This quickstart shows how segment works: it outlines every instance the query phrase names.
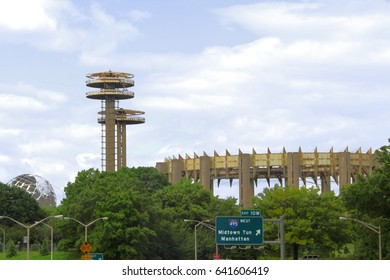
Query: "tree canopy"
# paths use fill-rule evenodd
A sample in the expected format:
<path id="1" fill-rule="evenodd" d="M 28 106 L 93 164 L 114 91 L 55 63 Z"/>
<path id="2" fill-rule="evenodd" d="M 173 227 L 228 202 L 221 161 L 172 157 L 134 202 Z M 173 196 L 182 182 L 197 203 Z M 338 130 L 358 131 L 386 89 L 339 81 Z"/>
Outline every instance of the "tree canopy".
<path id="1" fill-rule="evenodd" d="M 266 188 L 254 198 L 254 204 L 256 209 L 260 209 L 264 218 L 270 218 L 275 219 L 284 216 L 285 220 L 285 239 L 286 243 L 290 248 L 295 247 L 294 257 L 297 258 L 297 248 L 300 246 L 309 253 L 316 253 L 333 251 L 341 248 L 342 244 L 348 240 L 348 233 L 345 225 L 338 219 L 345 211 L 341 201 L 333 192 L 319 194 L 319 189 L 315 187 L 308 188 L 304 187 L 300 189 L 296 188 L 282 187 L 277 185 L 273 188 Z M 267 227 L 268 232 L 265 238 L 270 238 L 273 229 Z"/>
<path id="2" fill-rule="evenodd" d="M 109 221 L 97 221 L 94 230 L 89 232 L 88 239 L 92 241 L 96 250 L 104 251 L 107 258 L 116 259 L 143 259 L 151 257 L 152 252 L 147 245 L 156 237 L 156 233 L 153 229 L 159 211 L 154 211 L 155 204 L 150 192 L 166 184 L 166 180 L 157 173 L 151 174 L 151 170 L 143 168 L 134 169 L 124 168 L 116 172 L 102 172 L 92 169 L 79 172 L 74 183 L 69 183 L 65 189 L 66 197 L 60 207 L 60 212 L 66 216 L 71 217 L 87 224 L 101 217 L 108 217 Z M 77 223 L 67 220 L 64 232 L 78 232 L 72 243 L 79 244 L 83 239 L 84 228 Z M 147 185 L 154 182 L 153 186 Z M 75 236 L 69 234 L 65 236 Z"/>
<path id="3" fill-rule="evenodd" d="M 68 183 L 65 189 L 66 197 L 56 209 L 42 209 L 30 195 L 23 190 L 0 183 L 0 215 L 14 218 L 22 223 L 31 224 L 50 215 L 60 214 L 77 220 L 85 225 L 89 224 L 87 240 L 93 245 L 93 252 L 103 252 L 106 259 L 192 259 L 194 255 L 194 229 L 197 224 L 197 259 L 211 259 L 215 249 L 215 235 L 214 220 L 216 216 L 240 216 L 236 198 L 220 199 L 201 186 L 199 182 L 184 179 L 172 185 L 168 181 L 165 175 L 150 166 L 137 168 L 123 168 L 115 172 L 102 172 L 96 169 L 90 169 L 79 172 L 74 182 Z M 345 216 L 382 227 L 383 259 L 390 258 L 390 230 L 390 145 L 381 147 L 376 153 L 380 166 L 374 170 L 372 174 L 358 177 L 354 183 L 341 189 L 341 196 L 336 196 L 333 192 L 321 193 L 318 187 L 310 187 L 293 188 L 278 186 L 266 188 L 253 199 L 255 210 L 260 208 L 263 218 L 277 219 L 283 215 L 285 220 L 285 239 L 287 246 L 287 252 L 293 252 L 294 258 L 298 257 L 298 247 L 307 254 L 320 254 L 330 258 L 329 252 L 336 252 L 346 248 L 346 243 L 353 244 L 354 258 L 363 259 L 378 259 L 378 235 L 358 223 L 340 221 L 339 216 Z M 60 240 L 59 248 L 78 248 L 84 240 L 85 227 L 71 219 L 56 222 L 55 239 Z M 7 239 L 21 240 L 26 230 L 5 219 L 0 222 L 7 227 Z M 259 257 L 259 250 L 230 251 L 220 248 L 221 252 L 227 257 L 242 259 Z M 275 225 L 265 223 L 265 240 L 274 240 L 278 238 L 278 231 Z M 275 245 L 266 246 L 262 253 L 278 255 L 279 248 Z M 40 240 L 41 230 L 38 226 L 33 232 L 32 240 Z M 199 223 L 199 220 L 210 224 L 210 228 Z M 109 220 L 98 220 L 106 216 Z"/>
<path id="4" fill-rule="evenodd" d="M 0 216 L 7 216 L 17 220 L 22 223 L 32 224 L 36 221 L 42 219 L 45 215 L 44 211 L 40 208 L 36 200 L 29 194 L 23 190 L 19 188 L 15 187 L 11 187 L 5 184 L 0 183 Z M 4 223 L 13 224 L 13 222 L 9 221 L 4 221 Z"/>
<path id="5" fill-rule="evenodd" d="M 196 183 L 183 179 L 176 184 L 167 187 L 158 191 L 154 195 L 158 202 L 162 210 L 164 224 L 170 229 L 170 236 L 174 245 L 178 247 L 176 259 L 192 259 L 194 250 L 193 230 L 195 225 L 200 221 L 208 221 L 205 223 L 213 224 L 216 216 L 229 216 L 238 214 L 238 208 L 235 198 L 220 199 L 202 187 L 200 183 Z M 199 226 L 197 232 L 199 238 L 198 259 L 210 259 L 215 251 L 215 232 L 204 226 Z"/>
<path id="6" fill-rule="evenodd" d="M 390 239 L 389 229 L 390 231 L 390 145 L 385 145 L 376 151 L 376 156 L 380 166 L 374 170 L 370 176 L 362 176 L 358 177 L 356 182 L 341 190 L 341 196 L 352 218 L 354 218 L 377 226 L 381 226 L 382 232 L 383 254 L 382 258 L 390 258 L 390 245 L 386 241 Z M 354 224 L 356 235 L 355 234 L 356 258 L 363 259 L 378 259 L 378 234 L 371 231 L 360 224 Z"/>
<path id="7" fill-rule="evenodd" d="M 360 216 L 368 215 L 371 218 L 376 218 L 381 217 L 386 218 L 390 218 L 390 145 L 381 147 L 376 153 L 377 159 L 380 164 L 380 167 L 374 170 L 372 175 L 368 176 L 360 176 L 355 183 L 342 190 L 342 196 L 345 203 L 349 210 Z"/>
<path id="8" fill-rule="evenodd" d="M 57 211 L 63 215 L 74 218 L 86 224 L 100 217 L 108 217 L 108 221 L 97 221 L 88 231 L 88 240 L 93 246 L 95 252 L 104 252 L 105 258 L 112 259 L 187 259 L 192 258 L 194 249 L 193 238 L 193 230 L 194 224 L 186 224 L 183 219 L 198 220 L 208 220 L 212 222 L 217 214 L 226 215 L 237 212 L 236 199 L 219 199 L 204 189 L 198 184 L 185 179 L 174 185 L 169 185 L 166 177 L 153 168 L 141 167 L 138 168 L 123 168 L 116 172 L 103 172 L 93 169 L 85 170 L 78 173 L 74 183 L 69 183 L 65 189 L 66 197 Z M 79 246 L 84 239 L 84 228 L 79 224 L 70 220 L 62 222 L 63 243 L 70 247 Z M 200 256 L 206 258 L 212 257 L 214 232 L 204 229 L 199 231 L 200 235 L 204 234 L 205 238 L 201 238 L 205 242 L 204 251 L 200 250 Z"/>

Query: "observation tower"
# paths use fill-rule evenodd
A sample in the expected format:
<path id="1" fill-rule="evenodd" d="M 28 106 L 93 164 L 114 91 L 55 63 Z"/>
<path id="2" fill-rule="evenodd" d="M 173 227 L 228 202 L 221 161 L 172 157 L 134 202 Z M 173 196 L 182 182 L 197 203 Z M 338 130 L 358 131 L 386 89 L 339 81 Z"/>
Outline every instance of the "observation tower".
<path id="1" fill-rule="evenodd" d="M 134 93 L 127 89 L 134 86 L 134 74 L 119 72 L 112 72 L 111 70 L 107 72 L 97 72 L 88 74 L 86 84 L 88 87 L 100 89 L 86 93 L 86 97 L 92 99 L 101 100 L 101 109 L 98 113 L 100 116 L 97 121 L 101 124 L 101 152 L 102 170 L 109 171 L 115 171 L 126 166 L 126 125 L 141 124 L 145 122 L 145 118 L 137 116 L 145 113 L 142 111 L 124 109 L 119 106 L 119 100 L 122 100 L 134 98 Z"/>

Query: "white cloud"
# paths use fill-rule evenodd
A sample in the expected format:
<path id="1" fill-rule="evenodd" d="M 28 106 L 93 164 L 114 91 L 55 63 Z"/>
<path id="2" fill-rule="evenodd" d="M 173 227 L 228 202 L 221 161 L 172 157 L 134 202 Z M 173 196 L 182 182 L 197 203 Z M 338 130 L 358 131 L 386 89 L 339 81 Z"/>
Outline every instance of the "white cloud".
<path id="1" fill-rule="evenodd" d="M 92 16 L 91 20 L 92 26 L 96 26 L 98 34 L 92 34 L 95 36 L 100 34 L 105 36 L 104 40 L 111 40 L 118 41 L 131 39 L 138 35 L 139 31 L 129 22 L 125 20 L 119 20 L 105 12 L 99 5 L 95 4 L 91 6 L 91 16 Z"/>
<path id="2" fill-rule="evenodd" d="M 0 107 L 4 110 L 9 110 L 14 111 L 16 107 L 19 110 L 29 110 L 44 111 L 49 109 L 49 105 L 42 102 L 33 98 L 25 96 L 21 96 L 13 94 L 0 94 Z M 9 106 L 12 104 L 17 104 L 17 106 L 13 107 Z"/>
<path id="3" fill-rule="evenodd" d="M 1 155 L 0 153 L 0 162 L 4 164 L 5 163 L 9 162 L 10 161 L 10 157 L 6 155 Z"/>
<path id="4" fill-rule="evenodd" d="M 151 17 L 151 14 L 149 12 L 141 10 L 133 9 L 135 10 L 131 10 L 129 13 L 130 18 L 134 21 L 142 21 Z"/>
<path id="5" fill-rule="evenodd" d="M 78 36 L 73 38 L 69 38 L 69 42 L 73 44 L 73 48 L 77 48 L 80 53 L 80 60 L 85 63 L 90 64 L 96 59 L 101 60 L 107 63 L 110 61 L 110 54 L 117 52 L 118 47 L 131 41 L 139 35 L 138 29 L 131 23 L 125 19 L 118 19 L 110 15 L 106 12 L 99 5 L 95 4 L 91 6 L 91 14 L 86 16 L 88 20 L 86 21 L 83 29 L 76 29 Z M 69 28 L 62 31 L 65 33 L 72 35 L 74 30 Z M 55 36 L 56 40 L 61 40 L 62 36 Z M 60 44 L 56 45 L 60 48 Z"/>
<path id="6" fill-rule="evenodd" d="M 47 7 L 49 3 L 50 5 L 51 0 L 13 0 L 11 1 L 4 1 L 1 3 L 0 16 L 0 28 L 2 27 L 7 29 L 19 31 L 25 30 L 29 31 L 46 30 L 55 30 L 57 26 L 57 20 L 47 12 Z"/>
<path id="7" fill-rule="evenodd" d="M 92 139 L 98 139 L 101 133 L 101 128 L 99 124 L 93 124 L 73 123 L 71 124 L 57 127 L 53 129 L 53 131 L 56 135 L 60 136 L 61 135 L 66 135 L 66 136 L 76 140 L 80 140 L 84 141 Z"/>
<path id="8" fill-rule="evenodd" d="M 59 160 L 55 160 L 51 158 L 41 157 L 34 157 L 32 158 L 23 158 L 21 159 L 21 163 L 28 169 L 30 173 L 42 176 L 42 175 L 47 176 L 54 176 L 58 174 L 63 172 L 65 169 L 65 165 L 61 162 Z"/>
<path id="9" fill-rule="evenodd" d="M 170 144 L 159 149 L 157 153 L 159 155 L 162 157 L 165 156 L 170 157 L 172 155 L 179 155 L 177 154 L 183 153 L 183 151 L 182 149 L 177 147 Z"/>
<path id="10" fill-rule="evenodd" d="M 42 155 L 47 154 L 58 154 L 62 151 L 63 151 L 66 146 L 65 142 L 61 140 L 48 139 L 42 140 L 38 142 L 28 142 L 30 143 L 19 144 L 19 147 L 23 153 L 28 154 Z"/>
<path id="11" fill-rule="evenodd" d="M 37 87 L 31 84 L 26 84 L 18 83 L 12 86 L 7 84 L 0 84 L 2 92 L 0 92 L 0 109 L 4 112 L 8 112 L 1 118 L 0 123 L 9 126 L 16 125 L 18 128 L 23 122 L 23 120 L 32 120 L 33 116 L 39 113 L 47 113 L 52 112 L 67 101 L 67 97 L 63 93 L 45 88 Z"/>
<path id="12" fill-rule="evenodd" d="M 4 128 L 0 130 L 0 138 L 5 138 L 19 136 L 22 132 L 22 130 L 21 129 L 9 128 Z M 0 102 L 1 104 L 1 100 Z"/>
<path id="13" fill-rule="evenodd" d="M 19 83 L 15 85 L 10 86 L 8 85 L 5 87 L 10 91 L 16 92 L 22 95 L 30 95 L 45 102 L 50 102 L 51 106 L 63 103 L 63 102 L 67 101 L 67 97 L 64 93 L 52 90 L 48 88 L 44 88 L 36 87 L 35 85 L 23 83 Z"/>
<path id="14" fill-rule="evenodd" d="M 93 166 L 99 165 L 101 159 L 101 155 L 99 154 L 81 153 L 83 154 L 78 154 L 76 157 L 76 161 L 78 165 L 79 168 L 83 169 L 87 169 L 92 167 Z"/>
<path id="15" fill-rule="evenodd" d="M 66 0 L 59 1 L 51 0 L 13 0 L 2 6 L 0 13 L 0 26 L 11 31 L 17 30 L 24 31 L 16 41 L 22 41 L 39 49 L 79 55 L 80 59 L 87 62 L 95 57 L 103 58 L 116 51 L 119 46 L 132 40 L 139 35 L 138 29 L 130 22 L 131 16 L 119 19 L 107 13 L 101 5 L 94 3 L 84 10 L 82 10 L 70 1 Z M 135 10 L 132 14 L 134 19 L 142 20 L 148 17 L 146 12 L 139 11 Z"/>
<path id="16" fill-rule="evenodd" d="M 269 2 L 246 5 L 237 5 L 226 8 L 216 9 L 215 13 L 219 15 L 222 23 L 231 29 L 235 25 L 243 27 L 263 37 L 275 36 L 290 40 L 308 39 L 308 38 L 322 41 L 331 39 L 344 40 L 347 38 L 360 38 L 365 36 L 380 35 L 376 33 L 387 26 L 390 22 L 387 14 L 390 8 L 384 1 L 378 1 L 377 5 L 385 9 L 373 11 L 371 3 L 366 1 L 348 1 L 342 3 L 335 1 L 301 2 L 273 2 Z"/>

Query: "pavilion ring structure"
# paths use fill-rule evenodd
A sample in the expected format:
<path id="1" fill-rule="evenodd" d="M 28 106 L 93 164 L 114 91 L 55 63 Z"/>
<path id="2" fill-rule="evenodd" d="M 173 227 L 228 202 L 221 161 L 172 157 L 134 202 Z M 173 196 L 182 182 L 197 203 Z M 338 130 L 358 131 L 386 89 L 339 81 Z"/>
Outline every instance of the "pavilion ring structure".
<path id="1" fill-rule="evenodd" d="M 273 153 L 268 149 L 267 153 L 258 153 L 253 149 L 252 153 L 242 153 L 240 149 L 237 155 L 232 155 L 227 149 L 225 155 L 218 155 L 215 151 L 213 156 L 209 156 L 204 152 L 202 157 L 196 154 L 192 157 L 187 155 L 170 158 L 166 158 L 164 162 L 158 162 L 156 166 L 157 170 L 167 175 L 170 182 L 175 183 L 183 177 L 199 182 L 207 189 L 213 192 L 214 180 L 218 180 L 218 186 L 221 180 L 229 180 L 231 186 L 234 179 L 239 179 L 239 202 L 242 207 L 251 207 L 253 198 L 254 194 L 254 186 L 258 184 L 258 180 L 266 180 L 270 186 L 271 179 L 278 179 L 281 185 L 299 188 L 300 181 L 305 185 L 309 178 L 317 185 L 321 187 L 321 192 L 331 192 L 331 179 L 341 188 L 355 181 L 358 175 L 369 176 L 378 165 L 375 154 L 370 148 L 365 154 L 359 149 L 355 152 L 349 152 L 347 147 L 343 152 L 334 152 L 333 148 L 328 152 L 320 152 L 316 149 L 312 152 L 302 152 L 300 148 L 298 152 L 286 152 L 285 148 L 282 153 Z"/>

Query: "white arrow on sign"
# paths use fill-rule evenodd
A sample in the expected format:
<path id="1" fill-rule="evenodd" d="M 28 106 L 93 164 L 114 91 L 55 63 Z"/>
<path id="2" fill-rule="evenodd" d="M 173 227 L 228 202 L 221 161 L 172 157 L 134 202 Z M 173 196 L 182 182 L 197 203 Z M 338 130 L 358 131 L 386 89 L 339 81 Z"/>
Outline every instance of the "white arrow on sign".
<path id="1" fill-rule="evenodd" d="M 261 229 L 257 229 L 259 230 L 256 230 L 256 236 L 261 235 Z"/>

